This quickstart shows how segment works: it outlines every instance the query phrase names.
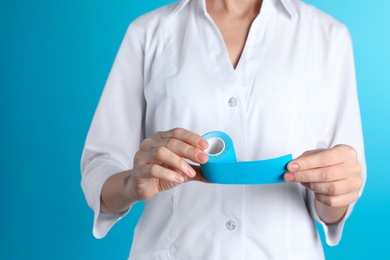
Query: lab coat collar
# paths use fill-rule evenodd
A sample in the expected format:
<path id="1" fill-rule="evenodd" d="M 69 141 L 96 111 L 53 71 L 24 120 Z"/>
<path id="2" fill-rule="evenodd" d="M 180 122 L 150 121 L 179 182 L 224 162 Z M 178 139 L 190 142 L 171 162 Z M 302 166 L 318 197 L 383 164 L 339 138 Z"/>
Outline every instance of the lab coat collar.
<path id="1" fill-rule="evenodd" d="M 262 0 L 265 1 L 280 1 L 289 14 L 293 17 L 297 16 L 298 13 L 297 6 L 299 0 Z M 191 0 L 180 0 L 182 1 L 178 2 L 174 10 L 174 13 L 179 12 L 188 4 Z M 203 10 L 206 11 L 205 8 L 205 0 L 192 0 L 193 1 L 197 1 Z"/>

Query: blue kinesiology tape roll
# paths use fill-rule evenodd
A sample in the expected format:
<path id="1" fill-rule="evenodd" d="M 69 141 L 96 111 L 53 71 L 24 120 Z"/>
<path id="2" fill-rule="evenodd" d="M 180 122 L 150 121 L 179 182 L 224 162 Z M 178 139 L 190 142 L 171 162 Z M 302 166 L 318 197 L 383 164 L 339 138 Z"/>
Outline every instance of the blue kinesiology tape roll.
<path id="1" fill-rule="evenodd" d="M 264 160 L 237 162 L 236 156 L 232 139 L 225 133 L 217 131 L 207 133 L 203 137 L 208 141 L 209 147 L 204 151 L 209 155 L 209 159 L 207 163 L 201 165 L 201 169 L 206 179 L 212 183 L 223 184 L 232 184 L 251 185 L 284 183 L 283 174 L 287 171 L 286 166 L 292 159 L 292 154 L 285 155 L 280 157 Z"/>

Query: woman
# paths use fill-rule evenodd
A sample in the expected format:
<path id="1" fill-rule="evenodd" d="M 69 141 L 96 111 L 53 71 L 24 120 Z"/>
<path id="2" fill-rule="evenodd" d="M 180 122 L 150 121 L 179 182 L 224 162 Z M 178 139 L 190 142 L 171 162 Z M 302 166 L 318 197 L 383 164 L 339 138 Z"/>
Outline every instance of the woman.
<path id="1" fill-rule="evenodd" d="M 112 225 L 126 214 L 137 201 L 146 201 L 144 211 L 135 232 L 130 259 L 323 259 L 323 251 L 313 220 L 323 224 L 328 245 L 335 245 L 339 242 L 344 224 L 361 192 L 365 179 L 365 162 L 350 36 L 345 26 L 313 7 L 296 0 L 184 0 L 158 9 L 139 18 L 130 25 L 119 51 L 97 109 L 86 141 L 82 161 L 82 186 L 88 202 L 95 212 L 94 235 L 99 238 L 104 237 Z M 201 164 L 207 162 L 208 156 L 203 150 L 209 145 L 200 135 L 213 130 L 222 130 L 233 138 L 238 159 L 243 161 L 265 159 L 291 153 L 295 159 L 288 164 L 284 178 L 287 183 L 276 185 L 219 185 L 208 183 L 198 166 L 189 163 Z"/>

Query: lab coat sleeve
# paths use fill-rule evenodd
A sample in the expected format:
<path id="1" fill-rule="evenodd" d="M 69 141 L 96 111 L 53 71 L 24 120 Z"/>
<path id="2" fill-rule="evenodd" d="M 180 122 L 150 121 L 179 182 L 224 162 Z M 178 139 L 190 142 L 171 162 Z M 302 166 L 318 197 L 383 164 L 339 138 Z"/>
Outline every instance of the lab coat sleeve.
<path id="1" fill-rule="evenodd" d="M 100 196 L 102 187 L 106 180 L 112 175 L 132 168 L 134 155 L 138 150 L 144 134 L 143 122 L 144 118 L 145 102 L 143 92 L 143 51 L 136 35 L 138 35 L 136 29 L 130 25 L 119 49 L 96 110 L 88 133 L 83 152 L 81 162 L 81 170 L 82 176 L 81 185 L 88 204 L 94 210 L 94 218 L 93 233 L 96 238 L 100 238 L 104 237 L 113 225 L 129 211 L 127 211 L 116 214 L 104 213 L 100 212 Z"/>
<path id="2" fill-rule="evenodd" d="M 331 44 L 332 51 L 331 51 L 329 71 L 330 84 L 327 99 L 327 105 L 325 110 L 323 132 L 320 136 L 318 148 L 330 148 L 338 144 L 345 144 L 351 146 L 357 150 L 358 156 L 358 160 L 362 167 L 361 176 L 363 180 L 363 186 L 360 191 L 359 196 L 361 196 L 366 179 L 366 168 L 361 120 L 357 92 L 353 53 L 352 43 L 350 35 L 346 27 L 341 25 L 334 34 L 334 40 Z M 334 246 L 340 242 L 344 226 L 346 221 L 351 214 L 356 202 L 351 204 L 346 214 L 342 220 L 336 224 L 328 225 L 321 221 L 314 207 L 314 201 L 315 199 L 313 191 L 308 191 L 308 197 L 309 211 L 312 217 L 322 225 L 325 234 L 327 245 Z"/>

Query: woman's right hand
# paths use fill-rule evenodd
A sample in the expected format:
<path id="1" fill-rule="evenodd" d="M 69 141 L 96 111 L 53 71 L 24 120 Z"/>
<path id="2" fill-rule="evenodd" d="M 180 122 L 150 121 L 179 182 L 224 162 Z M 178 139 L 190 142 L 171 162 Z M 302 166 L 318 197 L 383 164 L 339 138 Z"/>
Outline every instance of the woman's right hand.
<path id="1" fill-rule="evenodd" d="M 128 179 L 128 185 L 129 192 L 133 192 L 133 196 L 138 200 L 147 200 L 156 194 L 161 191 L 170 189 L 186 181 L 193 180 L 206 181 L 198 167 L 191 166 L 183 159 L 187 159 L 200 164 L 207 162 L 208 156 L 203 150 L 208 147 L 207 141 L 197 134 L 181 128 L 176 128 L 168 131 L 158 132 L 151 137 L 146 139 L 142 142 L 140 150 L 136 154 L 134 160 L 134 167 Z"/>
<path id="2" fill-rule="evenodd" d="M 135 155 L 133 169 L 116 174 L 110 177 L 103 186 L 101 197 L 101 211 L 110 212 L 119 212 L 125 210 L 137 201 L 149 199 L 160 191 L 167 190 L 172 188 L 187 181 L 194 180 L 207 182 L 200 170 L 200 166 L 191 166 L 185 159 L 201 164 L 206 163 L 208 159 L 208 155 L 203 150 L 208 147 L 207 141 L 198 135 L 185 129 L 180 128 L 177 128 L 166 131 L 157 132 L 150 138 L 145 139 L 142 143 L 140 149 Z"/>

